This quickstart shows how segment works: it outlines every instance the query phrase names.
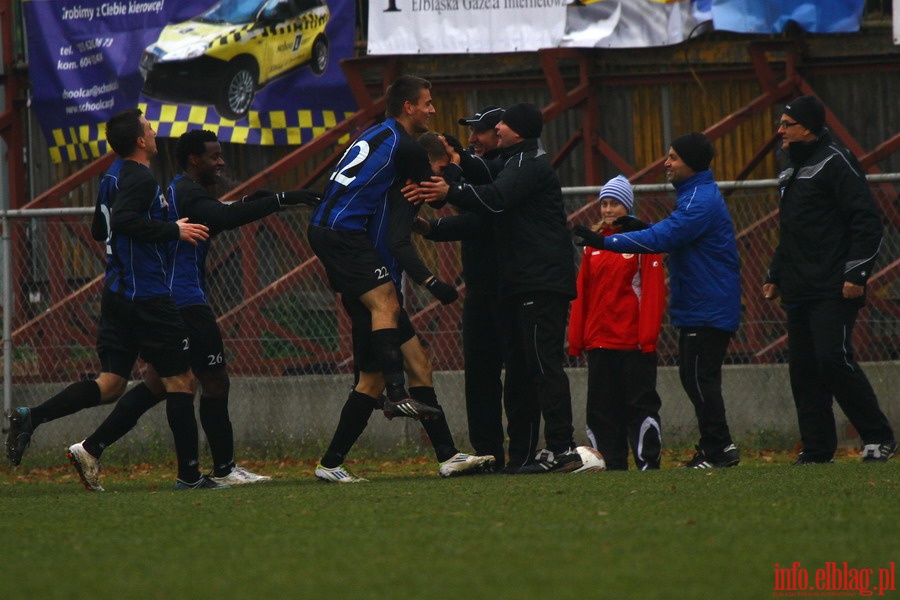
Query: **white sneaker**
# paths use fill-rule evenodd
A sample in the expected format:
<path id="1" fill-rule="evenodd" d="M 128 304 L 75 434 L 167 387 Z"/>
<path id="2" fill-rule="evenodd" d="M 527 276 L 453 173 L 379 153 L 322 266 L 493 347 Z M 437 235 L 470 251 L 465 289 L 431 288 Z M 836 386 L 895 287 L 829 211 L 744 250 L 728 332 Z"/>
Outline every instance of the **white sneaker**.
<path id="1" fill-rule="evenodd" d="M 325 468 L 320 464 L 316 466 L 315 476 L 322 481 L 338 483 L 352 483 L 367 482 L 369 481 L 354 474 L 343 465 L 333 468 Z"/>
<path id="2" fill-rule="evenodd" d="M 492 455 L 484 456 L 479 456 L 462 453 L 458 453 L 440 464 L 439 472 L 442 477 L 449 477 L 470 474 L 480 473 L 486 468 L 494 464 L 496 458 Z"/>
<path id="3" fill-rule="evenodd" d="M 100 460 L 94 457 L 84 449 L 83 442 L 79 442 L 69 447 L 66 454 L 71 463 L 76 469 L 85 488 L 89 491 L 104 491 L 104 488 L 100 485 L 99 476 L 102 466 Z"/>
<path id="4" fill-rule="evenodd" d="M 228 475 L 220 477 L 209 476 L 209 478 L 216 482 L 233 486 L 261 483 L 271 481 L 271 477 L 253 473 L 236 464 Z"/>
<path id="5" fill-rule="evenodd" d="M 897 445 L 895 441 L 891 440 L 877 444 L 866 444 L 863 449 L 862 454 L 862 462 L 886 462 L 897 452 Z"/>

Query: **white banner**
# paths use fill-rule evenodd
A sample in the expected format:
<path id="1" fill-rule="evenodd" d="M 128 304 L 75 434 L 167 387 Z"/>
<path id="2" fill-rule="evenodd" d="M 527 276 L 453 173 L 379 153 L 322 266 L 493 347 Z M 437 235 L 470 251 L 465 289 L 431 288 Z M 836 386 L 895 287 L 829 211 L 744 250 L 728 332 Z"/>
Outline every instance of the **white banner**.
<path id="1" fill-rule="evenodd" d="M 714 29 L 746 33 L 778 33 L 793 22 L 807 31 L 819 33 L 844 33 L 857 31 L 865 0 L 848 0 L 815 3 L 808 0 L 371 0 L 369 7 L 368 53 L 373 54 L 453 54 L 514 52 L 559 47 L 636 48 L 677 44 Z M 900 0 L 894 0 L 894 42 L 900 45 Z"/>
<path id="2" fill-rule="evenodd" d="M 567 0 L 371 0 L 369 6 L 368 53 L 376 55 L 393 54 L 454 54 L 529 51 L 559 46 L 565 30 Z"/>
<path id="3" fill-rule="evenodd" d="M 893 0 L 893 40 L 895 45 L 900 45 L 900 0 Z"/>
<path id="4" fill-rule="evenodd" d="M 701 33 L 712 29 L 710 2 L 697 2 L 693 0 L 668 0 L 664 2 L 657 0 L 604 0 L 595 2 L 587 1 L 570 6 L 567 12 L 566 34 L 559 45 L 567 47 L 628 48 L 662 46 L 680 43 Z"/>

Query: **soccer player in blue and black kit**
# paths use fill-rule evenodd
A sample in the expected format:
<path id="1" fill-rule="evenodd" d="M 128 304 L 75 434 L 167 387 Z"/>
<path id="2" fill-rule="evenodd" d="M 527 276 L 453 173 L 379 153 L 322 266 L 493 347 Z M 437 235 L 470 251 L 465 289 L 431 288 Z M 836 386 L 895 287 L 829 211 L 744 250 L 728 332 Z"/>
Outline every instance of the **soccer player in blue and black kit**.
<path id="1" fill-rule="evenodd" d="M 342 462 L 367 425 L 368 420 L 377 405 L 370 395 L 379 393 L 384 385 L 377 373 L 378 361 L 365 333 L 371 319 L 369 311 L 359 298 L 342 296 L 342 303 L 351 320 L 354 333 L 354 365 L 358 379 L 357 387 L 345 403 L 338 426 L 328 447 L 315 471 L 316 477 L 326 482 L 353 483 L 368 481 L 351 472 Z M 455 287 L 437 279 L 423 262 L 411 241 L 412 225 L 419 207 L 405 199 L 398 184 L 389 191 L 387 202 L 380 205 L 370 220 L 368 232 L 370 242 L 387 266 L 402 304 L 401 284 L 403 271 L 413 280 L 427 289 L 443 304 L 450 304 L 459 297 Z M 401 306 L 398 321 L 398 332 L 410 396 L 417 402 L 443 412 L 438 401 L 432 378 L 433 368 L 407 313 Z M 459 452 L 445 418 L 424 419 L 422 423 L 439 463 L 439 473 L 443 478 L 483 472 L 493 465 L 495 458 L 489 455 L 480 456 Z M 428 132 L 419 137 L 418 143 L 426 148 L 431 170 L 437 175 L 450 162 L 442 141 L 434 132 Z"/>
<path id="2" fill-rule="evenodd" d="M 97 347 L 102 367 L 101 380 L 111 381 L 106 385 L 122 394 L 138 355 L 153 366 L 159 375 L 167 393 L 167 414 L 179 459 L 178 483 L 193 486 L 203 481 L 197 465 L 197 428 L 194 414 L 187 332 L 178 310 L 171 298 L 165 270 L 168 242 L 182 240 L 195 244 L 208 238 L 208 227 L 184 219 L 168 221 L 168 205 L 150 170 L 150 160 L 157 154 L 156 133 L 138 108 L 116 114 L 106 125 L 107 142 L 123 160 L 115 183 L 105 188 L 108 193 L 98 198 L 98 212 L 106 221 L 107 266 Z M 101 441 L 88 439 L 69 447 L 67 454 L 87 489 L 102 491 L 99 481 Z M 101 387 L 101 398 L 106 395 Z"/>
<path id="3" fill-rule="evenodd" d="M 400 335 L 397 327 L 400 305 L 389 270 L 369 240 L 367 231 L 378 208 L 384 204 L 392 187 L 407 180 L 417 182 L 430 179 L 431 171 L 425 152 L 412 136 L 427 131 L 429 119 L 435 110 L 432 104 L 429 81 L 406 75 L 393 83 L 387 91 L 386 120 L 364 132 L 347 150 L 332 173 L 321 203 L 312 215 L 308 232 L 311 247 L 323 264 L 332 287 L 346 297 L 359 299 L 371 313 L 371 328 L 365 332 L 354 326 L 353 336 L 365 336 L 380 364 L 376 372 L 364 371 L 347 402 L 380 406 L 388 418 L 402 416 L 416 419 L 441 417 L 440 411 L 411 399 L 405 388 Z M 387 394 L 383 405 L 378 399 L 383 388 Z M 377 382 L 383 377 L 384 384 L 379 390 Z"/>
<path id="4" fill-rule="evenodd" d="M 269 481 L 269 477 L 258 475 L 236 465 L 233 459 L 233 430 L 228 411 L 228 395 L 230 386 L 221 334 L 206 295 L 206 259 L 211 239 L 194 244 L 172 242 L 167 263 L 167 281 L 190 338 L 190 358 L 192 371 L 201 385 L 199 415 L 209 443 L 214 465 L 212 474 L 198 486 L 179 485 L 178 490 L 212 487 L 207 480 L 231 486 Z M 208 226 L 210 238 L 221 232 L 259 219 L 290 205 L 318 203 L 318 194 L 305 190 L 275 193 L 263 190 L 239 202 L 225 205 L 209 194 L 208 186 L 215 184 L 224 166 L 221 147 L 214 132 L 194 129 L 182 135 L 176 147 L 176 157 L 184 173 L 176 176 L 167 188 L 168 220 L 175 222 L 185 218 Z M 106 448 L 131 430 L 143 414 L 166 396 L 166 392 L 152 366 L 148 368 L 143 381 L 125 394 L 104 422 L 84 443 L 89 445 L 97 438 L 100 448 Z"/>
<path id="5" fill-rule="evenodd" d="M 206 260 L 210 241 L 195 246 L 177 242 L 169 278 L 173 297 L 186 324 L 191 341 L 191 367 L 201 386 L 199 412 L 202 426 L 207 435 L 214 464 L 211 476 L 214 481 L 231 485 L 262 482 L 271 478 L 254 474 L 235 464 L 233 457 L 233 431 L 228 412 L 229 381 L 221 333 L 206 296 Z M 210 228 L 210 237 L 262 218 L 287 206 L 302 204 L 317 205 L 320 195 L 307 189 L 274 193 L 263 190 L 242 201 L 226 205 L 210 195 L 208 187 L 214 185 L 224 167 L 221 146 L 214 132 L 202 130 L 194 130 L 181 135 L 176 148 L 176 156 L 183 173 L 175 177 L 167 189 L 167 197 L 171 205 L 170 220 L 187 217 L 192 221 L 204 223 Z"/>

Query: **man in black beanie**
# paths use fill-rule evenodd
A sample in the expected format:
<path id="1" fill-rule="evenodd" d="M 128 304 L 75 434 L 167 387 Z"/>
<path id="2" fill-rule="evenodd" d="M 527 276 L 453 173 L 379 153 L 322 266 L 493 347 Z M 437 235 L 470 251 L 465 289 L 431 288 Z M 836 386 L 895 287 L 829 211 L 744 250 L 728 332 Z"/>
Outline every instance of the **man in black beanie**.
<path id="1" fill-rule="evenodd" d="M 422 182 L 424 200 L 431 202 L 446 199 L 452 204 L 488 217 L 496 240 L 501 310 L 510 324 L 504 343 L 508 346 L 507 391 L 512 385 L 519 393 L 507 394 L 506 407 L 509 422 L 534 423 L 542 415 L 544 422 L 546 447 L 534 456 L 510 457 L 509 467 L 519 466 L 515 473 L 530 474 L 576 471 L 584 467 L 573 440 L 572 412 L 569 382 L 563 367 L 565 358 L 564 345 L 569 302 L 575 297 L 575 272 L 573 247 L 567 228 L 560 183 L 547 155 L 538 142 L 544 124 L 541 111 L 532 104 L 521 103 L 508 107 L 496 128 L 499 142 L 500 157 L 497 164 L 500 168 L 492 183 L 478 185 L 457 181 L 449 183 L 442 181 Z M 513 459 L 524 460 L 525 464 L 513 465 Z M 459 163 L 458 155 L 451 160 Z"/>
<path id="2" fill-rule="evenodd" d="M 791 118 L 807 130 L 814 136 L 819 136 L 825 123 L 825 113 L 824 106 L 816 97 L 809 95 L 796 98 L 784 107 L 784 114 L 790 118 L 786 121 L 782 120 L 779 124 L 780 127 L 784 121 L 787 125 L 783 126 L 785 130 L 789 129 L 793 127 Z"/>
<path id="3" fill-rule="evenodd" d="M 825 108 L 814 96 L 802 96 L 786 104 L 777 128 L 791 165 L 780 175 L 780 241 L 773 257 L 763 291 L 766 299 L 782 298 L 787 314 L 789 373 L 803 448 L 794 465 L 831 463 L 838 443 L 831 401 L 835 400 L 862 437 L 864 462 L 885 462 L 897 451 L 894 433 L 868 380 L 853 357 L 852 332 L 859 309 L 864 305 L 867 278 L 871 275 L 882 238 L 882 220 L 857 159 L 845 149 L 836 145 L 825 126 Z"/>
<path id="4" fill-rule="evenodd" d="M 510 130 L 518 135 L 519 140 L 535 138 L 539 138 L 542 132 L 543 126 L 543 119 L 540 110 L 532 104 L 526 103 L 519 103 L 511 106 L 504 111 L 501 123 L 506 125 L 506 129 Z M 503 139 L 502 130 L 498 128 L 498 135 Z M 513 139 L 510 135 L 506 139 Z"/>
<path id="5" fill-rule="evenodd" d="M 427 220 L 418 219 L 417 227 L 422 236 L 433 241 L 460 241 L 462 273 L 466 286 L 462 315 L 462 334 L 466 409 L 469 439 L 477 455 L 493 455 L 496 461 L 492 473 L 507 472 L 506 446 L 508 450 L 510 469 L 517 470 L 535 454 L 540 425 L 539 411 L 523 423 L 516 421 L 516 413 L 508 414 L 506 432 L 503 421 L 503 397 L 514 398 L 522 394 L 512 386 L 516 383 L 508 378 L 504 384 L 503 372 L 508 351 L 504 342 L 504 314 L 500 305 L 498 289 L 499 271 L 497 263 L 497 250 L 489 218 L 461 208 L 459 214 Z M 493 104 L 480 109 L 470 117 L 459 118 L 458 123 L 469 127 L 468 151 L 457 143 L 455 150 L 460 157 L 459 167 L 466 181 L 471 184 L 487 184 L 493 181 L 498 167 L 494 160 L 499 154 L 496 127 L 504 115 L 503 109 Z"/>
<path id="6" fill-rule="evenodd" d="M 695 132 L 676 137 L 671 143 L 671 147 L 684 163 L 696 173 L 707 170 L 714 156 L 714 149 L 704 134 Z"/>
<path id="7" fill-rule="evenodd" d="M 643 230 L 620 233 L 604 237 L 581 225 L 575 225 L 576 243 L 619 253 L 668 253 L 671 299 L 669 308 L 671 321 L 679 330 L 679 375 L 682 384 L 695 409 L 700 437 L 695 456 L 683 466 L 698 469 L 731 467 L 739 464 L 739 452 L 730 435 L 721 384 L 722 366 L 730 340 L 739 326 L 741 307 L 740 273 L 734 228 L 728 211 L 709 166 L 714 154 L 713 147 L 704 134 L 694 132 L 677 137 L 672 142 L 665 161 L 666 177 L 678 192 L 675 210 L 669 217 Z"/>

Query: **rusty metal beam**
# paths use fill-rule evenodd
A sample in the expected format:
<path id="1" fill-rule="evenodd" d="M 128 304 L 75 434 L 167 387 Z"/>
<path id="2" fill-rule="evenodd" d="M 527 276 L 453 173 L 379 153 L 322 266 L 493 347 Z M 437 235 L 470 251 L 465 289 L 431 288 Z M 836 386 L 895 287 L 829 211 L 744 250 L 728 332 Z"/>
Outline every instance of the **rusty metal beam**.
<path id="1" fill-rule="evenodd" d="M 564 112 L 582 104 L 590 97 L 589 62 L 587 55 L 583 51 L 571 49 L 547 49 L 538 51 L 539 59 L 547 88 L 551 94 L 552 100 L 542 111 L 545 122 L 555 118 Z M 561 59 L 578 59 L 579 75 L 576 86 L 571 90 L 567 92 L 566 78 L 563 77 L 559 64 Z"/>
<path id="2" fill-rule="evenodd" d="M 115 153 L 108 153 L 60 182 L 22 207 L 23 209 L 54 208 L 62 206 L 61 199 L 75 188 L 104 173 L 115 160 Z"/>
<path id="3" fill-rule="evenodd" d="M 586 180 L 589 185 L 598 184 L 602 177 L 600 160 L 597 151 L 618 165 L 624 161 L 607 145 L 599 137 L 599 108 L 596 101 L 595 84 L 591 80 L 590 55 L 583 50 L 569 49 L 547 49 L 539 51 L 539 58 L 547 87 L 551 92 L 552 101 L 541 110 L 545 122 L 553 119 L 565 112 L 580 107 L 582 113 L 581 128 L 573 134 L 551 162 L 555 168 L 562 163 L 574 150 L 578 144 L 583 142 Z M 560 61 L 565 59 L 576 59 L 578 66 L 578 78 L 575 86 L 569 90 L 560 68 Z"/>
<path id="4" fill-rule="evenodd" d="M 881 144 L 869 153 L 864 154 L 859 157 L 859 161 L 862 167 L 868 171 L 877 163 L 900 149 L 900 132 Z"/>
<path id="5" fill-rule="evenodd" d="M 596 86 L 592 85 L 589 89 L 589 96 L 582 110 L 583 161 L 586 185 L 600 185 L 602 181 L 602 173 L 600 146 L 600 125 L 601 121 L 599 103 L 597 97 Z"/>
<path id="6" fill-rule="evenodd" d="M 781 140 L 781 136 L 775 132 L 770 138 L 765 145 L 761 147 L 741 169 L 734 178 L 737 180 L 742 181 L 746 179 L 749 175 L 765 158 L 775 147 Z M 727 190 L 724 195 L 727 197 L 735 190 Z"/>
<path id="7" fill-rule="evenodd" d="M 98 276 L 45 310 L 45 311 L 23 324 L 12 332 L 12 340 L 17 341 L 20 336 L 28 336 L 30 332 L 36 330 L 40 324 L 60 310 L 68 307 L 72 305 L 77 305 L 86 301 L 93 295 L 98 294 L 103 282 L 103 276 Z"/>
<path id="8" fill-rule="evenodd" d="M 602 138 L 598 138 L 596 146 L 604 157 L 612 163 L 623 174 L 629 177 L 630 180 L 634 181 L 633 177 L 636 171 L 634 167 L 620 155 Z"/>
<path id="9" fill-rule="evenodd" d="M 218 317 L 218 322 L 222 328 L 230 327 L 237 319 L 241 311 L 250 306 L 256 305 L 269 300 L 279 295 L 304 276 L 310 274 L 313 270 L 318 268 L 319 263 L 317 258 L 313 257 L 305 260 L 297 266 L 286 273 L 261 290 L 246 298 L 238 304 Z"/>
<path id="10" fill-rule="evenodd" d="M 558 152 L 551 161 L 552 167 L 557 168 L 568 157 L 583 140 L 583 133 L 581 130 L 577 130 L 569 139 Z"/>

